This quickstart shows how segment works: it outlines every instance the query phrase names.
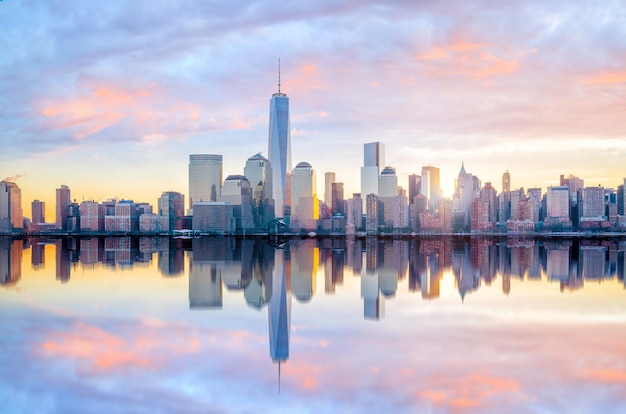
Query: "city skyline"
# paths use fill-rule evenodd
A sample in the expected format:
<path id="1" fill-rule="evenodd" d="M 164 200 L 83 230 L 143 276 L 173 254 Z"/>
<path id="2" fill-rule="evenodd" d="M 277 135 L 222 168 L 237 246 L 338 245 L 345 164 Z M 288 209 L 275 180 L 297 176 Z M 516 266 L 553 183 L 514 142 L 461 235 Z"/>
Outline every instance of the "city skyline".
<path id="1" fill-rule="evenodd" d="M 454 180 L 461 165 L 499 190 L 503 171 L 511 171 L 511 189 L 556 185 L 561 174 L 583 177 L 587 186 L 617 187 L 622 181 L 626 144 L 623 118 L 626 34 L 618 16 L 624 11 L 621 4 L 523 2 L 498 6 L 479 2 L 462 7 L 437 3 L 392 5 L 360 2 L 279 5 L 264 2 L 242 14 L 240 5 L 197 5 L 185 7 L 176 2 L 155 6 L 149 2 L 93 4 L 67 2 L 35 4 L 4 0 L 0 5 L 0 21 L 8 34 L 0 39 L 3 95 L 0 119 L 0 178 L 18 177 L 27 216 L 32 199 L 47 203 L 46 220 L 53 221 L 55 189 L 67 184 L 74 200 L 103 200 L 116 196 L 154 203 L 163 191 L 177 191 L 188 197 L 187 161 L 190 154 L 223 154 L 224 176 L 241 174 L 247 158 L 258 152 L 267 157 L 267 99 L 275 89 L 277 57 L 282 59 L 282 90 L 290 96 L 293 164 L 308 161 L 319 176 L 331 170 L 344 185 L 345 198 L 358 191 L 363 143 L 378 141 L 385 143 L 387 165 L 395 167 L 400 185 L 407 188 L 407 177 L 430 165 L 441 168 L 440 184 L 445 196 L 452 196 Z M 316 194 L 324 194 L 320 178 Z"/>

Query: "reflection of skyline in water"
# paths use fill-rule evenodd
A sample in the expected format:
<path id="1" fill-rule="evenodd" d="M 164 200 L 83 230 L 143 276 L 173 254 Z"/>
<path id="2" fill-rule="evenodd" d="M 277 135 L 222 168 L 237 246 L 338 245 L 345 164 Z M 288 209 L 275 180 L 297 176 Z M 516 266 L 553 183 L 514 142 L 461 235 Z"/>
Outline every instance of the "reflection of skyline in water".
<path id="1" fill-rule="evenodd" d="M 37 388 L 52 396 L 75 395 L 72 405 L 87 413 L 101 383 L 112 384 L 110 390 L 124 400 L 149 393 L 153 408 L 170 400 L 175 404 L 201 401 L 204 412 L 215 406 L 216 395 L 233 395 L 219 404 L 240 412 L 251 407 L 228 390 L 244 390 L 266 404 L 284 404 L 287 411 L 351 411 L 438 412 L 480 412 L 527 412 L 544 407 L 546 412 L 564 412 L 572 401 L 584 411 L 621 412 L 625 368 L 623 362 L 623 303 L 624 244 L 614 240 L 509 240 L 434 238 L 418 240 L 294 240 L 277 250 L 264 240 L 200 239 L 185 241 L 164 239 L 0 240 L 0 261 L 3 301 L 6 376 L 16 380 L 10 390 Z M 16 374 L 24 369 L 44 375 L 28 378 Z M 177 391 L 158 398 L 166 387 Z M 567 290 L 575 291 L 574 296 L 559 293 Z"/>
<path id="2" fill-rule="evenodd" d="M 62 283 L 70 282 L 72 272 L 98 264 L 110 269 L 125 269 L 151 262 L 156 254 L 160 274 L 165 277 L 189 276 L 189 308 L 222 308 L 222 288 L 232 291 L 241 291 L 247 304 L 254 309 L 260 309 L 268 303 L 275 286 L 273 272 L 281 266 L 288 268 L 285 284 L 300 303 L 308 303 L 316 294 L 316 277 L 321 270 L 324 278 L 324 293 L 332 295 L 343 283 L 345 271 L 361 277 L 361 294 L 364 304 L 364 318 L 378 320 L 384 313 L 384 303 L 394 298 L 400 281 L 407 277 L 409 291 L 421 294 L 422 299 L 431 300 L 439 297 L 441 279 L 445 272 L 452 271 L 461 300 L 484 285 L 501 284 L 503 294 L 510 295 L 511 279 L 543 280 L 558 283 L 561 291 L 583 289 L 585 280 L 599 281 L 616 278 L 624 282 L 626 241 L 594 239 L 524 239 L 440 238 L 407 240 L 357 239 L 296 239 L 287 244 L 284 252 L 269 245 L 265 240 L 224 238 L 183 240 L 166 238 L 145 238 L 116 237 L 83 239 L 0 239 L 0 273 L 2 285 L 18 285 L 22 272 L 22 251 L 31 249 L 31 268 L 36 269 L 46 266 L 44 250 L 54 245 L 55 257 L 56 279 Z M 190 258 L 185 270 L 185 254 Z"/>

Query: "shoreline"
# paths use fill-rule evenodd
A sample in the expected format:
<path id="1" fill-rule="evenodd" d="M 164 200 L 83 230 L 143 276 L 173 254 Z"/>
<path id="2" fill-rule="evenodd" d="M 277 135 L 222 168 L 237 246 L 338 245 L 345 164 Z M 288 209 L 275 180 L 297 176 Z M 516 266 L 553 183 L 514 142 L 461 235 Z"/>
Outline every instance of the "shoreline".
<path id="1" fill-rule="evenodd" d="M 351 235 L 343 233 L 296 233 L 282 232 L 277 234 L 265 232 L 222 234 L 199 232 L 192 232 L 185 234 L 175 234 L 171 232 L 143 232 L 139 231 L 125 232 L 81 232 L 48 231 L 44 232 L 0 232 L 0 237 L 25 238 L 35 238 L 48 237 L 52 238 L 69 237 L 81 238 L 104 237 L 167 237 L 175 239 L 208 238 L 271 238 L 300 239 L 317 238 L 348 239 L 365 239 L 369 238 L 386 239 L 412 239 L 442 237 L 483 238 L 626 238 L 626 232 L 599 232 L 579 231 L 557 232 L 502 232 L 498 233 L 490 232 L 437 232 L 401 233 L 386 233 L 368 234 L 362 233 Z"/>

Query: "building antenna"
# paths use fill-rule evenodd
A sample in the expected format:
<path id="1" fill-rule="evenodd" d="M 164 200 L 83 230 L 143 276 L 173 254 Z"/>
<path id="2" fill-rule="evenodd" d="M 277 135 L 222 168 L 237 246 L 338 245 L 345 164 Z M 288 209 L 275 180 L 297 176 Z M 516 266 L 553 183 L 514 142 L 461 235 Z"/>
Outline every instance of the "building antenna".
<path id="1" fill-rule="evenodd" d="M 282 92 L 280 90 L 281 85 L 280 80 L 280 57 L 278 60 L 278 93 Z"/>

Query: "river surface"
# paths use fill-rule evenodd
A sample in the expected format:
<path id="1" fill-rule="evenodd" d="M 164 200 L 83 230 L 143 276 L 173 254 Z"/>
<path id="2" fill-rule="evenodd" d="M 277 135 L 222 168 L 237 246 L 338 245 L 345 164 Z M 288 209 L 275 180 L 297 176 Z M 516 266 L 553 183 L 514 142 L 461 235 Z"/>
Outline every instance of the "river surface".
<path id="1" fill-rule="evenodd" d="M 315 239 L 283 241 L 216 239 L 122 238 L 0 240 L 0 413 L 256 413 L 261 412 L 310 413 L 491 413 L 626 413 L 626 242 L 620 240 L 435 238 L 408 240 L 377 240 Z"/>

